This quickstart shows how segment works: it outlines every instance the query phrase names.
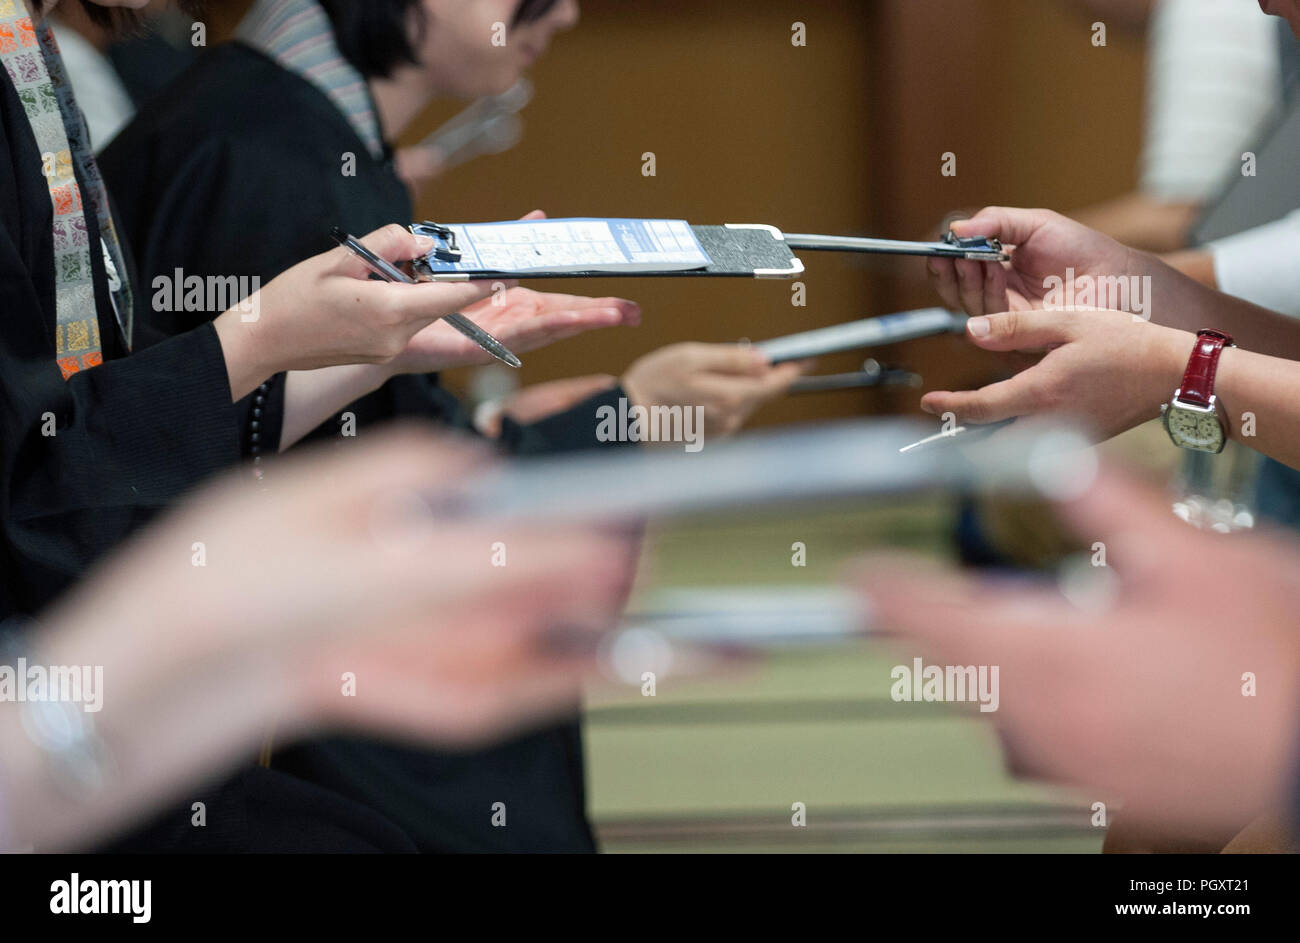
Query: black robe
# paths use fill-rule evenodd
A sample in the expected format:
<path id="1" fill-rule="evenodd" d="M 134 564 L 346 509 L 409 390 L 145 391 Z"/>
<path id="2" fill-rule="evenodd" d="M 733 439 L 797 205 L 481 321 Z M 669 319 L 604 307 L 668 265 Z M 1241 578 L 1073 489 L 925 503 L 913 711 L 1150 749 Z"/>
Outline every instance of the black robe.
<path id="1" fill-rule="evenodd" d="M 121 228 L 137 260 L 142 308 L 137 316 L 171 333 L 193 328 L 214 313 L 150 311 L 151 287 L 156 276 L 259 276 L 264 283 L 303 258 L 334 247 L 328 235 L 334 225 L 361 235 L 388 223 L 411 221 L 413 207 L 388 155 L 374 160 L 343 114 L 317 87 L 249 47 L 235 43 L 214 50 L 145 108 L 103 155 L 100 165 L 120 207 Z M 272 770 L 254 769 L 223 791 L 220 800 L 240 822 L 238 833 L 214 834 L 211 814 L 207 829 L 190 828 L 188 810 L 167 817 L 144 844 L 162 839 L 169 848 L 241 847 L 253 850 L 305 850 L 365 847 L 430 851 L 590 851 L 595 845 L 586 819 L 580 735 L 576 721 L 486 751 L 451 755 L 347 738 L 314 741 L 276 755 Z M 470 423 L 455 398 L 432 375 L 399 377 L 349 408 L 359 429 L 396 417 L 418 417 L 466 428 Z M 565 414 L 527 427 L 507 422 L 502 439 L 514 454 L 535 454 L 595 447 L 595 408 L 624 394 L 615 389 Z M 261 435 L 279 441 L 283 383 L 276 386 Z M 506 804 L 508 827 L 492 826 L 492 807 L 498 801 Z M 308 438 L 337 438 L 338 421 L 325 424 Z M 344 174 L 345 160 L 355 161 L 355 175 Z"/>
<path id="2" fill-rule="evenodd" d="M 36 141 L 6 70 L 0 68 L 0 618 L 35 614 L 84 574 L 88 566 L 162 508 L 209 475 L 239 462 L 238 412 L 232 404 L 224 359 L 215 329 L 208 324 L 167 340 L 146 329 L 139 329 L 129 356 L 114 315 L 105 277 L 98 224 L 87 199 L 87 217 L 103 363 L 64 380 L 56 363 L 56 323 L 52 207 Z"/>

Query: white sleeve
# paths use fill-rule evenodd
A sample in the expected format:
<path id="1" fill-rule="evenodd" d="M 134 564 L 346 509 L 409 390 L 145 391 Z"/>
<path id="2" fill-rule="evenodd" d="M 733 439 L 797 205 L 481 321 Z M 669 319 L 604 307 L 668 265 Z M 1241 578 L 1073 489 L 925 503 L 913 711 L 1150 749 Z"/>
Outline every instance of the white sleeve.
<path id="1" fill-rule="evenodd" d="M 1242 153 L 1250 147 L 1281 100 L 1281 67 L 1276 25 L 1252 3 L 1220 0 L 1160 0 L 1154 13 L 1149 36 L 1146 131 L 1141 166 L 1141 191 L 1155 199 L 1201 201 L 1210 198 L 1241 160 Z"/>
<path id="2" fill-rule="evenodd" d="M 90 133 L 92 146 L 98 155 L 134 117 L 135 107 L 123 83 L 109 60 L 77 32 L 71 28 L 56 22 L 54 29 L 62 60 Z"/>
<path id="3" fill-rule="evenodd" d="M 1281 220 L 1210 243 L 1208 247 L 1213 254 L 1216 279 L 1221 290 L 1267 308 L 1300 318 L 1300 209 Z"/>

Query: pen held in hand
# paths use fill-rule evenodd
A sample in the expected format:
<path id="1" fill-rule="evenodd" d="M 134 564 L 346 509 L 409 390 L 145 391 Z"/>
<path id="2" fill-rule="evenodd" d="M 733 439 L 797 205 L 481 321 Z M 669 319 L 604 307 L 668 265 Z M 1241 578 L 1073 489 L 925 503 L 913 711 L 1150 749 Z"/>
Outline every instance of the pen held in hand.
<path id="1" fill-rule="evenodd" d="M 334 240 L 364 261 L 374 274 L 386 281 L 405 284 L 419 284 L 418 280 L 408 275 L 386 260 L 373 253 L 355 238 L 336 226 L 331 233 Z M 454 313 L 442 318 L 451 326 L 502 363 L 514 368 L 522 367 L 521 360 L 493 336 L 460 313 Z"/>

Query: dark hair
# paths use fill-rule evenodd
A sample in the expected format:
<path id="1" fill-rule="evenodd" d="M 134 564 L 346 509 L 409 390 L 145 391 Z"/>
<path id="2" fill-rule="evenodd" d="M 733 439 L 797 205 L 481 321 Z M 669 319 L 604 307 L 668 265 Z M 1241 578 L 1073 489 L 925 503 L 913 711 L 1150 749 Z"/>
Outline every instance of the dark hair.
<path id="1" fill-rule="evenodd" d="M 540 20 L 546 16 L 559 0 L 522 0 L 515 14 L 514 25 Z"/>
<path id="2" fill-rule="evenodd" d="M 416 44 L 412 39 L 412 26 L 418 27 L 417 38 L 424 28 L 424 11 L 420 0 L 368 0 L 364 4 L 351 0 L 318 0 L 332 22 L 336 42 L 341 53 L 366 78 L 390 76 L 396 67 L 404 63 L 418 64 Z"/>
<path id="3" fill-rule="evenodd" d="M 422 34 L 427 25 L 421 0 L 366 0 L 365 4 L 351 0 L 318 0 L 331 19 L 339 51 L 365 78 L 388 77 L 401 64 L 419 64 L 417 49 L 423 38 Z M 520 0 L 512 25 L 536 21 L 547 15 L 559 0 Z"/>

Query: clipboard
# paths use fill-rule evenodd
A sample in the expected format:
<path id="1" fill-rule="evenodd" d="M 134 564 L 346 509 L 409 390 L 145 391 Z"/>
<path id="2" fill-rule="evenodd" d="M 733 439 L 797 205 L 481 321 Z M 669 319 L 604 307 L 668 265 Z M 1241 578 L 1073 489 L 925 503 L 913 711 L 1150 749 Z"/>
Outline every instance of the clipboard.
<path id="1" fill-rule="evenodd" d="M 816 357 L 839 352 L 886 345 L 930 336 L 963 333 L 967 317 L 942 308 L 927 308 L 853 321 L 757 343 L 752 346 L 766 355 L 773 364 Z"/>
<path id="2" fill-rule="evenodd" d="M 646 655 L 668 651 L 679 646 L 762 651 L 776 651 L 845 644 L 860 640 L 868 634 L 871 616 L 869 603 L 859 594 L 837 586 L 811 587 L 796 584 L 779 586 L 716 586 L 660 590 L 627 615 L 616 636 L 605 646 L 614 663 L 630 660 L 643 667 Z M 628 660 L 630 647 L 639 657 Z M 640 667 L 632 676 L 639 678 Z"/>
<path id="3" fill-rule="evenodd" d="M 1062 494 L 1090 483 L 1095 467 L 1088 436 L 1076 426 L 1053 419 L 1021 420 L 1000 431 L 995 445 L 975 434 L 943 436 L 943 448 L 917 448 L 918 439 L 935 439 L 933 424 L 904 420 L 861 419 L 751 433 L 691 453 L 673 448 L 606 450 L 548 457 L 496 467 L 452 487 L 423 494 L 421 504 L 435 519 L 513 522 L 517 524 L 637 522 L 649 518 L 679 518 L 718 512 L 751 514 L 788 507 L 939 491 L 985 489 L 1006 494 Z"/>
<path id="4" fill-rule="evenodd" d="M 800 250 L 922 256 L 989 261 L 1007 261 L 1010 257 L 994 239 L 961 239 L 950 233 L 940 242 L 919 242 L 807 234 L 787 235 L 773 225 L 757 224 L 688 225 L 698 245 L 707 256 L 708 264 L 688 269 L 640 270 L 635 271 L 575 270 L 553 272 L 477 267 L 464 262 L 454 229 L 464 231 L 466 224 L 443 224 L 424 222 L 411 225 L 414 234 L 434 238 L 436 247 L 426 257 L 410 261 L 411 275 L 424 282 L 463 282 L 473 280 L 512 280 L 558 278 L 683 277 L 724 277 L 770 279 L 792 279 L 806 272 L 803 262 L 795 253 Z M 548 222 L 570 222 L 574 220 L 552 220 Z"/>

